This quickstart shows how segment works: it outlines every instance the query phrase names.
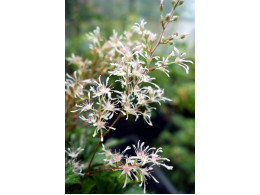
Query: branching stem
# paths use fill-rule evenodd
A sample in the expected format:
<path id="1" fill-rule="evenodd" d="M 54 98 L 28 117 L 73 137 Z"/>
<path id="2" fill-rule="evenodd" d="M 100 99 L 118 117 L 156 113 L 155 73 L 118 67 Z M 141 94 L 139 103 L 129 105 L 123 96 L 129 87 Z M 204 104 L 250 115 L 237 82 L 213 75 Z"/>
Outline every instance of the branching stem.
<path id="1" fill-rule="evenodd" d="M 177 0 L 172 10 L 169 18 L 165 25 L 164 24 L 163 29 L 159 39 L 156 45 L 152 51 L 151 51 L 150 56 L 151 58 L 156 49 L 162 42 L 161 41 L 164 33 L 167 26 L 170 22 L 173 15 L 174 11 L 177 6 L 179 2 L 179 0 Z"/>
<path id="2" fill-rule="evenodd" d="M 89 170 L 91 165 L 94 158 L 99 147 L 101 143 L 101 137 L 100 135 L 100 139 L 95 149 L 94 154 L 93 154 L 87 169 L 88 172 Z M 103 137 L 108 133 L 117 122 L 122 116 L 121 112 L 110 127 L 103 135 Z"/>

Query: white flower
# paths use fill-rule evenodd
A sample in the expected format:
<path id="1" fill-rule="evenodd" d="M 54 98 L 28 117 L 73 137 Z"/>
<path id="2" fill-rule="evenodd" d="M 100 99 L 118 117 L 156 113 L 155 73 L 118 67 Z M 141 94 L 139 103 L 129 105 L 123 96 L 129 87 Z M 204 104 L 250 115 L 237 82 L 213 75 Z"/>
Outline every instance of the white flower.
<path id="1" fill-rule="evenodd" d="M 142 105 L 146 104 L 149 98 L 149 96 L 144 93 L 144 90 L 141 91 L 140 89 L 136 92 L 135 96 L 136 95 L 138 99 L 138 103 L 136 104 L 141 104 Z M 139 88 L 137 87 L 136 87 L 137 89 Z"/>
<path id="2" fill-rule="evenodd" d="M 82 57 L 78 56 L 74 56 L 76 55 L 73 53 L 72 53 L 71 57 L 67 57 L 66 60 L 71 64 L 75 64 L 78 65 L 81 61 L 82 63 Z"/>
<path id="3" fill-rule="evenodd" d="M 127 146 L 125 150 L 122 152 L 121 153 L 119 152 L 113 154 L 112 157 L 114 163 L 119 162 L 124 158 L 125 158 L 124 153 L 128 150 L 132 148 L 129 146 Z"/>
<path id="4" fill-rule="evenodd" d="M 85 100 L 85 102 L 79 105 L 76 104 L 76 107 L 80 108 L 79 109 L 71 111 L 72 112 L 76 112 L 80 110 L 80 113 L 84 111 L 92 110 L 93 103 L 91 103 L 90 98 L 90 91 L 88 94 L 88 100 Z"/>
<path id="5" fill-rule="evenodd" d="M 186 64 L 184 63 L 189 63 L 193 64 L 193 62 L 189 60 L 185 60 L 183 56 L 187 54 L 185 53 L 180 53 L 177 48 L 174 47 L 174 50 L 178 55 L 175 60 L 174 63 L 175 63 L 180 66 L 184 68 L 186 72 L 187 75 L 189 72 L 189 66 Z"/>
<path id="6" fill-rule="evenodd" d="M 138 23 L 134 23 L 136 24 L 132 27 L 133 29 L 133 31 L 138 32 L 136 33 L 141 34 L 144 30 L 144 28 L 145 30 L 144 25 L 148 23 L 144 21 L 144 20 L 143 18 L 140 22 L 140 24 Z"/>
<path id="7" fill-rule="evenodd" d="M 97 84 L 97 88 L 96 89 L 92 86 L 90 87 L 90 91 L 92 91 L 95 95 L 94 94 L 93 98 L 99 96 L 101 96 L 107 94 L 109 98 L 111 98 L 111 94 L 112 90 L 108 87 L 107 87 L 109 79 L 109 76 L 106 80 L 106 81 L 105 85 L 104 83 L 101 83 L 101 74 L 99 77 L 99 82 L 94 82 Z"/>
<path id="8" fill-rule="evenodd" d="M 154 64 L 157 66 L 157 69 L 162 71 L 169 77 L 170 77 L 168 73 L 171 71 L 167 70 L 168 66 L 170 63 L 169 64 L 169 59 L 170 58 L 166 57 L 167 58 L 163 57 L 162 61 L 158 61 Z"/>
<path id="9" fill-rule="evenodd" d="M 97 122 L 92 125 L 97 128 L 95 130 L 93 136 L 94 138 L 98 133 L 99 132 L 100 132 L 101 142 L 103 142 L 103 130 L 107 130 L 110 129 L 115 130 L 115 128 L 113 127 L 111 127 L 106 124 L 109 124 L 105 121 L 99 120 Z"/>
<path id="10" fill-rule="evenodd" d="M 84 121 L 88 122 L 88 123 L 92 124 L 96 123 L 96 122 L 98 118 L 98 114 L 94 112 L 90 113 L 88 116 L 88 118 L 86 118 L 82 115 L 78 117 Z"/>
<path id="11" fill-rule="evenodd" d="M 103 103 L 103 111 L 107 113 L 108 113 L 108 119 L 110 119 L 115 115 L 113 114 L 117 112 L 115 111 L 120 111 L 120 109 L 115 106 L 120 102 L 116 101 L 118 102 L 112 102 L 108 100 L 107 102 L 104 98 Z"/>
<path id="12" fill-rule="evenodd" d="M 116 48 L 117 47 L 119 46 L 119 43 L 122 39 L 123 38 L 121 34 L 118 38 L 118 34 L 114 28 L 113 30 L 113 34 L 110 38 L 108 42 L 111 46 L 112 47 Z"/>
<path id="13" fill-rule="evenodd" d="M 124 77 L 126 76 L 127 68 L 124 63 L 124 61 L 119 62 L 121 63 L 111 63 L 112 66 L 115 66 L 114 70 L 108 72 L 112 75 L 115 75 L 120 77 Z"/>
<path id="14" fill-rule="evenodd" d="M 116 50 L 119 54 L 123 55 L 122 59 L 121 57 L 122 61 L 130 61 L 133 57 L 135 55 L 142 55 L 142 50 L 143 52 L 142 45 L 137 46 L 132 49 L 131 49 L 128 47 L 122 44 L 124 43 L 120 42 L 119 43 L 120 47 L 120 51 L 117 47 Z"/>
<path id="15" fill-rule="evenodd" d="M 136 175 L 133 173 L 137 171 L 136 170 L 133 166 L 130 165 L 134 162 L 131 159 L 127 158 L 124 160 L 126 161 L 124 165 L 122 165 L 121 169 L 123 170 L 120 175 L 120 177 L 124 174 L 126 175 L 125 182 L 123 186 L 123 188 L 125 188 L 127 183 L 127 181 L 128 175 L 133 181 L 132 175 L 134 176 L 137 181 L 138 181 L 138 179 Z"/>
<path id="16" fill-rule="evenodd" d="M 155 153 L 153 153 L 150 155 L 151 157 L 150 159 L 153 164 L 154 162 L 154 165 L 160 166 L 160 165 L 165 167 L 166 169 L 171 170 L 173 169 L 173 166 L 169 166 L 163 163 L 162 162 L 166 160 L 167 161 L 171 161 L 167 158 L 163 158 L 159 155 L 158 154 L 158 153 L 163 152 L 161 147 L 157 149 Z"/>
<path id="17" fill-rule="evenodd" d="M 109 159 L 110 156 L 111 158 L 112 154 L 112 153 L 110 149 L 106 149 L 104 144 L 102 144 L 102 150 L 105 152 L 101 153 L 98 154 L 105 154 L 106 159 Z"/>
<path id="18" fill-rule="evenodd" d="M 161 106 L 160 101 L 165 101 L 163 102 L 168 101 L 172 101 L 171 99 L 164 97 L 164 89 L 157 88 L 159 89 L 155 90 L 154 91 L 153 96 L 151 98 L 152 101 L 155 102 L 159 103 Z"/>
<path id="19" fill-rule="evenodd" d="M 90 84 L 94 84 L 96 80 L 94 79 L 86 79 L 82 81 L 83 83 Z"/>
<path id="20" fill-rule="evenodd" d="M 144 33 L 145 38 L 147 38 L 147 40 L 152 42 L 152 44 L 155 40 L 157 36 L 157 34 L 155 34 L 148 30 L 145 30 Z"/>
<path id="21" fill-rule="evenodd" d="M 76 157 L 80 154 L 79 153 L 83 151 L 85 149 L 83 149 L 79 147 L 80 148 L 75 149 L 77 150 L 71 150 L 73 149 L 69 148 L 66 150 L 65 151 L 68 155 L 69 156 L 74 159 L 74 158 L 78 158 Z"/>
<path id="22" fill-rule="evenodd" d="M 76 161 L 74 158 L 72 161 L 72 165 L 73 167 L 72 172 L 78 175 L 83 176 L 84 176 L 84 173 L 82 173 L 83 166 L 84 165 L 80 164 L 80 161 Z"/>
<path id="23" fill-rule="evenodd" d="M 157 183 L 159 183 L 159 181 L 157 181 L 155 177 L 150 174 L 152 173 L 148 172 L 154 169 L 151 167 L 146 167 L 142 169 L 141 168 L 139 173 L 141 178 L 141 183 L 139 184 L 140 188 L 143 184 L 144 188 L 144 193 L 146 193 L 146 188 L 147 178 L 153 178 L 153 180 Z"/>
<path id="24" fill-rule="evenodd" d="M 94 44 L 99 44 L 99 40 L 102 40 L 100 33 L 100 28 L 97 26 L 95 30 L 92 32 L 87 33 L 86 35 L 89 40 L 93 41 Z"/>
<path id="25" fill-rule="evenodd" d="M 151 110 L 149 109 L 150 110 L 145 110 L 142 114 L 144 119 L 148 125 L 149 124 L 150 126 L 154 126 L 153 125 L 151 121 Z"/>
<path id="26" fill-rule="evenodd" d="M 68 74 L 66 74 L 67 78 L 65 82 L 65 92 L 71 96 L 73 96 L 75 98 L 81 98 L 82 95 L 84 95 L 83 91 L 84 87 L 82 81 L 79 80 L 79 78 L 77 78 L 77 73 L 75 70 L 73 74 L 74 76 L 74 78 Z"/>
<path id="27" fill-rule="evenodd" d="M 163 166 L 170 170 L 172 170 L 172 166 L 168 166 L 164 164 L 163 165 L 163 161 L 168 161 L 170 160 L 166 158 L 162 158 L 158 153 L 162 152 L 162 149 L 160 148 L 157 149 L 153 147 L 149 148 L 149 146 L 144 146 L 144 142 L 140 143 L 140 140 L 139 140 L 136 147 L 133 143 L 133 147 L 135 151 L 136 156 L 132 156 L 128 157 L 125 153 L 132 147 L 128 146 L 127 146 L 125 150 L 122 152 L 118 152 L 112 153 L 110 149 L 106 149 L 104 145 L 102 145 L 103 147 L 103 151 L 105 152 L 99 154 L 105 154 L 106 158 L 106 159 L 103 160 L 108 163 L 104 166 L 111 166 L 113 167 L 113 171 L 119 170 L 120 171 L 122 170 L 120 177 L 125 174 L 125 181 L 123 187 L 124 189 L 126 186 L 128 178 L 135 181 L 139 182 L 139 178 L 137 177 L 137 173 L 138 174 L 141 180 L 139 186 L 143 186 L 144 188 L 144 193 L 146 192 L 146 188 L 147 180 L 148 179 L 152 178 L 155 182 L 160 183 L 156 179 L 151 173 L 153 169 L 153 166 Z"/>
<path id="28" fill-rule="evenodd" d="M 135 105 L 130 102 L 126 102 L 123 107 L 123 110 L 121 110 L 122 113 L 127 116 L 126 119 L 127 121 L 129 113 L 131 115 L 135 115 L 136 117 L 135 121 L 136 120 L 137 120 L 139 115 L 138 115 L 136 107 L 133 106 Z"/>
<path id="29" fill-rule="evenodd" d="M 150 148 L 149 150 L 149 146 L 145 147 L 144 148 L 144 143 L 143 141 L 140 146 L 140 141 L 140 139 L 137 144 L 137 145 L 136 147 L 133 143 L 133 147 L 135 151 L 136 155 L 137 156 L 129 157 L 132 159 L 136 159 L 140 161 L 141 162 L 137 162 L 139 163 L 143 165 L 144 165 L 148 162 L 149 158 L 149 154 L 148 151 L 154 148 Z"/>

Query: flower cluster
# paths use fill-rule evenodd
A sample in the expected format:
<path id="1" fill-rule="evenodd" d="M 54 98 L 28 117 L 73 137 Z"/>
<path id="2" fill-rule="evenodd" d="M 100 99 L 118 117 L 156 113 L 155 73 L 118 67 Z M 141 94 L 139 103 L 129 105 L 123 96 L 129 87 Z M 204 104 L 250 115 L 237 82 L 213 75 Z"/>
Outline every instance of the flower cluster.
<path id="1" fill-rule="evenodd" d="M 101 139 L 102 142 L 103 140 L 103 131 L 107 131 L 107 130 L 111 129 L 115 130 L 115 128 L 109 126 L 107 121 L 112 118 L 114 114 L 120 111 L 117 100 L 116 98 L 111 98 L 111 94 L 115 92 L 108 86 L 109 77 L 107 78 L 105 83 L 101 83 L 101 78 L 100 76 L 98 81 L 99 82 L 95 81 L 94 85 L 90 86 L 90 90 L 86 90 L 88 96 L 81 104 L 77 104 L 75 105 L 76 109 L 71 111 L 72 112 L 79 112 L 80 114 L 79 118 L 91 125 L 95 127 L 95 130 L 93 136 L 94 137 L 98 134 L 100 135 Z"/>
<path id="2" fill-rule="evenodd" d="M 129 42 L 122 42 L 123 36 L 117 37 L 115 30 L 113 35 L 107 43 L 113 46 L 113 55 L 116 55 L 120 57 L 120 61 L 111 63 L 111 70 L 107 72 L 109 76 L 107 77 L 106 82 L 102 83 L 100 75 L 98 81 L 88 79 L 81 82 L 76 80 L 71 77 L 67 82 L 68 93 L 73 87 L 75 96 L 79 97 L 85 101 L 75 105 L 76 109 L 71 111 L 74 112 L 79 111 L 82 120 L 96 127 L 93 136 L 100 134 L 102 142 L 104 137 L 102 135 L 104 130 L 112 129 L 116 129 L 108 126 L 108 120 L 112 118 L 115 113 L 120 112 L 128 118 L 129 114 L 135 116 L 136 120 L 141 116 L 148 124 L 152 126 L 151 115 L 153 109 L 156 109 L 150 105 L 153 103 L 160 103 L 162 101 L 172 101 L 164 96 L 164 89 L 161 89 L 157 84 L 152 81 L 156 80 L 148 74 L 153 70 L 159 70 L 165 72 L 169 76 L 167 67 L 171 64 L 175 63 L 185 68 L 188 73 L 188 66 L 184 63 L 191 62 L 182 58 L 184 54 L 180 54 L 176 47 L 166 58 L 163 57 L 161 61 L 159 56 L 154 57 L 139 43 L 130 45 Z M 108 81 L 111 76 L 116 76 L 116 82 L 119 82 L 121 86 L 121 90 L 113 90 L 108 85 Z M 145 37 L 148 31 L 143 31 L 145 23 L 142 19 L 141 23 L 135 26 L 134 31 L 140 30 L 137 32 L 140 33 Z M 100 40 L 98 31 L 96 29 L 96 33 L 92 33 L 90 37 L 93 39 L 96 44 L 91 46 L 91 48 L 99 44 L 98 40 Z M 83 90 L 83 84 L 80 83 L 91 84 L 89 90 L 85 90 L 87 96 L 84 97 Z M 155 59 L 155 66 L 149 69 L 149 64 Z M 175 56 L 176 56 L 175 60 L 169 61 Z M 93 38 L 96 34 L 97 38 Z M 99 105 L 96 107 L 93 105 Z"/>
<path id="3" fill-rule="evenodd" d="M 150 105 L 155 102 L 160 104 L 161 101 L 172 101 L 164 96 L 164 90 L 159 87 L 154 81 L 156 79 L 149 75 L 149 71 L 157 70 L 162 71 L 169 77 L 169 70 L 167 69 L 170 64 L 176 64 L 183 67 L 188 74 L 189 66 L 185 63 L 192 63 L 192 62 L 183 58 L 186 53 L 180 53 L 176 47 L 173 47 L 173 51 L 166 57 L 162 57 L 161 61 L 159 56 L 153 56 L 153 50 L 152 48 L 156 35 L 145 29 L 145 21 L 141 20 L 140 24 L 136 23 L 133 27 L 133 32 L 125 32 L 124 35 L 119 36 L 115 30 L 109 40 L 101 47 L 100 41 L 102 40 L 99 28 L 88 34 L 88 36 L 93 42 L 89 48 L 103 57 L 104 53 L 104 48 L 108 49 L 106 56 L 110 56 L 110 70 L 107 71 L 108 76 L 106 80 L 105 84 L 101 82 L 99 74 L 99 80 L 95 82 L 89 79 L 81 81 L 85 84 L 95 84 L 90 86 L 90 90 L 86 90 L 87 97 L 83 97 L 80 99 L 87 99 L 82 104 L 76 105 L 77 109 L 71 112 L 80 110 L 80 113 L 92 111 L 86 118 L 83 114 L 80 118 L 96 127 L 94 134 L 94 137 L 99 131 L 102 139 L 102 130 L 108 130 L 107 122 L 117 111 L 123 113 L 127 120 L 129 115 L 134 115 L 138 119 L 141 115 L 148 125 L 152 125 L 151 118 L 151 113 L 154 108 Z M 69 93 L 70 89 L 74 87 L 74 94 L 79 97 L 84 96 L 83 91 L 82 92 L 83 86 L 79 81 L 75 81 L 70 77 L 71 80 L 67 80 L 67 92 Z M 116 76 L 116 82 L 121 83 L 121 90 L 112 90 L 108 85 L 108 81 L 111 76 Z M 159 43 L 165 44 L 172 40 L 178 39 L 176 32 L 175 34 L 166 39 L 159 40 Z M 75 56 L 67 59 L 71 62 L 81 64 L 80 58 Z M 131 40 L 132 34 L 136 32 L 140 36 L 138 40 L 135 41 Z M 97 98 L 96 102 L 93 100 L 90 104 L 90 93 L 92 93 L 91 99 Z M 99 108 L 93 108 L 94 103 L 99 104 Z M 150 68 L 150 64 L 154 61 L 155 66 Z"/>
<path id="4" fill-rule="evenodd" d="M 104 159 L 106 167 L 111 167 L 113 171 L 122 171 L 120 177 L 124 175 L 125 177 L 125 181 L 123 187 L 124 188 L 126 187 L 128 179 L 133 180 L 137 182 L 140 182 L 139 186 L 144 188 L 144 193 L 146 192 L 146 188 L 147 180 L 151 178 L 156 182 L 159 183 L 156 178 L 152 175 L 152 171 L 154 166 L 162 166 L 169 170 L 174 168 L 165 164 L 164 165 L 164 161 L 171 161 L 166 158 L 162 158 L 159 153 L 163 152 L 161 147 L 157 149 L 153 147 L 149 148 L 149 146 L 145 147 L 143 141 L 141 144 L 139 139 L 137 146 L 133 145 L 134 150 L 135 152 L 135 156 L 127 156 L 126 151 L 131 149 L 130 145 L 122 152 L 115 152 L 113 153 L 110 149 L 106 149 L 103 144 L 103 153 L 99 154 L 105 154 L 105 159 Z"/>
<path id="5" fill-rule="evenodd" d="M 69 160 L 68 159 L 66 163 L 73 166 L 73 168 L 72 172 L 73 172 L 78 175 L 83 176 L 84 176 L 84 173 L 82 173 L 83 165 L 79 162 L 81 161 L 77 161 L 77 158 L 80 152 L 81 152 L 85 149 L 79 148 L 75 149 L 77 150 L 71 150 L 73 149 L 69 148 L 66 150 L 65 151 L 70 159 Z"/>
<path id="6" fill-rule="evenodd" d="M 192 61 L 184 59 L 185 53 L 181 53 L 174 45 L 174 41 L 183 39 L 189 34 L 184 34 L 174 33 L 166 38 L 163 36 L 166 28 L 169 23 L 176 21 L 178 17 L 173 15 L 175 8 L 184 2 L 179 0 L 172 1 L 173 5 L 172 11 L 164 17 L 163 10 L 163 0 L 161 0 L 160 8 L 161 16 L 162 33 L 159 36 L 144 27 L 148 23 L 143 20 L 136 24 L 129 30 L 120 35 L 114 29 L 111 37 L 107 39 L 102 37 L 99 27 L 86 35 L 89 41 L 90 53 L 93 59 L 85 59 L 74 54 L 67 58 L 68 63 L 76 66 L 76 70 L 71 75 L 67 74 L 65 86 L 66 96 L 66 119 L 77 120 L 79 119 L 86 124 L 94 127 L 93 137 L 99 136 L 100 140 L 99 145 L 104 139 L 103 137 L 111 130 L 116 130 L 114 125 L 120 118 L 125 117 L 126 120 L 132 116 L 137 120 L 141 117 L 148 125 L 153 126 L 151 118 L 152 112 L 155 109 L 154 104 L 172 100 L 164 96 L 164 89 L 157 85 L 150 72 L 155 71 L 161 71 L 170 77 L 170 73 L 169 66 L 174 64 L 183 67 L 188 75 L 189 69 L 188 63 L 193 63 Z M 140 181 L 140 186 L 144 186 L 144 192 L 146 188 L 147 179 L 151 178 L 158 182 L 151 174 L 154 166 L 162 166 L 170 170 L 173 168 L 163 163 L 169 159 L 160 157 L 161 149 L 144 147 L 144 143 L 138 142 L 137 146 L 133 145 L 136 155 L 129 157 L 124 153 L 132 147 L 128 147 L 122 152 L 117 152 L 113 153 L 103 145 L 103 150 L 106 157 L 105 162 L 115 170 L 121 170 L 123 175 L 125 175 L 125 182 L 124 187 L 126 186 L 128 177 L 133 180 Z M 74 151 L 68 149 L 67 153 L 71 159 L 69 162 L 74 166 L 77 174 L 81 175 L 82 167 L 76 159 L 81 149 Z M 154 53 L 159 45 L 170 45 L 171 49 L 171 53 L 166 56 L 155 56 Z M 111 125 L 110 122 L 115 115 L 117 117 Z M 89 165 L 88 170 L 96 153 L 95 151 Z M 74 127 L 72 123 L 68 128 Z"/>

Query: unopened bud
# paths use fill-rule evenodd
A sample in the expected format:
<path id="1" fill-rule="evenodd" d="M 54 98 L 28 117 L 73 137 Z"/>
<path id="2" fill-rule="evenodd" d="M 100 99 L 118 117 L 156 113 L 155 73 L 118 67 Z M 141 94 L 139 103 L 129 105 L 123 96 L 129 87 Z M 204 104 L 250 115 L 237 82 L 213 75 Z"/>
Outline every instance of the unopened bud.
<path id="1" fill-rule="evenodd" d="M 169 42 L 169 40 L 166 40 L 162 43 L 164 44 L 168 44 Z"/>
<path id="2" fill-rule="evenodd" d="M 163 15 L 161 15 L 161 21 L 160 19 L 162 26 L 163 29 L 164 27 L 164 22 Z"/>
<path id="3" fill-rule="evenodd" d="M 178 4 L 179 6 L 183 4 L 184 2 L 184 0 L 180 0 Z"/>
<path id="4" fill-rule="evenodd" d="M 170 41 L 169 44 L 172 45 L 173 45 L 173 41 Z"/>
<path id="5" fill-rule="evenodd" d="M 165 41 L 165 37 L 164 39 L 163 35 L 161 41 L 164 42 Z"/>
<path id="6" fill-rule="evenodd" d="M 170 17 L 170 14 L 168 13 L 165 18 L 165 21 L 168 21 Z"/>
<path id="7" fill-rule="evenodd" d="M 161 0 L 160 7 L 160 11 L 163 12 L 163 0 Z"/>
<path id="8" fill-rule="evenodd" d="M 175 21 L 178 20 L 179 16 L 173 16 L 171 21 Z"/>
<path id="9" fill-rule="evenodd" d="M 173 36 L 178 36 L 178 32 L 177 32 L 173 34 L 175 35 Z"/>
<path id="10" fill-rule="evenodd" d="M 146 32 L 144 35 L 144 38 L 147 40 L 149 36 L 149 33 Z"/>
<path id="11" fill-rule="evenodd" d="M 188 35 L 190 34 L 187 33 L 185 34 L 183 34 L 179 37 L 182 39 L 183 39 Z"/>
<path id="12" fill-rule="evenodd" d="M 169 40 L 173 40 L 174 38 L 174 36 L 172 35 L 168 37 Z"/>
<path id="13" fill-rule="evenodd" d="M 175 2 L 177 1 L 173 0 L 172 1 L 172 5 L 175 5 Z"/>

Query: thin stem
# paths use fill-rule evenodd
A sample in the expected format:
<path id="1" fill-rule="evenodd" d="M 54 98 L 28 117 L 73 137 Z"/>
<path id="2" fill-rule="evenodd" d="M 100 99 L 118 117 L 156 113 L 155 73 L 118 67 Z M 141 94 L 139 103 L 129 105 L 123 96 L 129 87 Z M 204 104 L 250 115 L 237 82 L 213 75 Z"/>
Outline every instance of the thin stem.
<path id="1" fill-rule="evenodd" d="M 128 90 L 129 86 L 128 88 L 129 78 L 128 71 L 129 65 L 127 63 L 127 71 L 126 75 L 127 73 L 126 86 L 126 92 L 128 96 L 128 94 L 129 88 Z"/>
<path id="2" fill-rule="evenodd" d="M 97 145 L 93 155 L 92 156 L 91 160 L 88 166 L 87 170 L 89 170 L 92 162 L 98 149 L 101 142 L 101 137 L 100 135 L 100 139 Z"/>
<path id="3" fill-rule="evenodd" d="M 101 111 L 103 99 L 104 95 L 102 95 L 101 101 L 99 98 L 99 104 L 100 104 L 98 113 L 99 115 L 99 120 L 101 120 Z"/>
<path id="4" fill-rule="evenodd" d="M 109 168 L 107 169 L 100 169 L 93 171 L 88 171 L 87 170 L 86 175 L 90 175 L 96 173 L 96 172 L 105 171 L 111 171 L 121 169 L 119 168 Z"/>
<path id="5" fill-rule="evenodd" d="M 94 154 L 93 154 L 87 169 L 87 172 L 89 170 L 93 160 L 100 145 L 101 141 L 101 137 L 100 135 L 100 139 L 95 149 Z M 122 117 L 121 112 L 110 127 L 103 135 L 103 137 L 108 133 L 117 122 L 121 117 Z"/>
<path id="6" fill-rule="evenodd" d="M 108 168 L 106 169 L 103 167 L 100 169 L 93 171 L 86 171 L 86 175 L 90 175 L 96 173 L 96 172 L 105 171 L 112 171 L 119 170 L 123 169 L 121 168 L 117 165 L 116 167 L 112 168 Z M 139 166 L 143 163 L 141 162 L 142 163 L 132 165 L 132 167 L 136 167 L 137 169 L 141 167 Z"/>
<path id="7" fill-rule="evenodd" d="M 122 116 L 122 113 L 120 113 L 113 123 L 110 127 L 103 135 L 103 137 L 108 133 L 117 122 Z"/>
<path id="8" fill-rule="evenodd" d="M 177 0 L 171 12 L 170 16 L 168 20 L 164 26 L 162 32 L 158 41 L 156 45 L 152 51 L 151 51 L 150 56 L 151 58 L 156 49 L 161 43 L 161 40 L 167 26 L 170 22 L 173 15 L 174 11 L 177 6 L 179 2 L 179 0 Z"/>

